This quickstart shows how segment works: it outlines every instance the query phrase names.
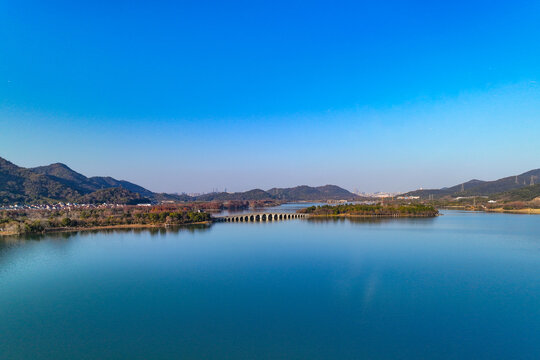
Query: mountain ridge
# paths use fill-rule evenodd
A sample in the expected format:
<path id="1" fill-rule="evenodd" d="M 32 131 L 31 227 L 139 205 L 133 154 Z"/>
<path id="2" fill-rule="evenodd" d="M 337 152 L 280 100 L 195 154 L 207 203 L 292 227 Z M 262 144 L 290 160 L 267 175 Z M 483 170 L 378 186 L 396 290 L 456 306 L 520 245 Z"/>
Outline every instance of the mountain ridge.
<path id="1" fill-rule="evenodd" d="M 315 201 L 319 200 L 323 201 L 330 200 L 357 200 L 362 197 L 352 193 L 347 190 L 335 185 L 327 185 L 315 187 L 304 185 L 288 188 L 273 188 L 266 191 L 261 189 L 254 189 L 243 192 L 228 193 L 226 192 L 216 192 L 197 196 L 195 199 L 199 201 L 218 201 L 241 200 L 267 200 L 290 201 Z"/>
<path id="2" fill-rule="evenodd" d="M 118 180 L 108 177 L 95 177 L 89 178 L 73 170 L 65 164 L 58 163 L 32 168 L 24 168 L 16 165 L 7 160 L 0 157 L 0 204 L 25 203 L 77 202 L 86 199 L 122 199 L 127 202 L 131 202 L 137 199 L 148 200 L 144 197 L 155 194 L 135 184 L 122 180 Z M 93 197 L 88 195 L 104 189 L 110 189 L 110 191 Z"/>
<path id="3" fill-rule="evenodd" d="M 540 182 L 540 169 L 533 169 L 518 175 L 509 176 L 495 180 L 489 181 L 474 179 L 454 186 L 437 189 L 423 189 L 411 191 L 402 195 L 407 196 L 418 196 L 421 198 L 428 198 L 432 195 L 434 198 L 451 197 L 484 196 L 488 196 L 523 188 Z"/>
<path id="4" fill-rule="evenodd" d="M 153 196 L 154 193 L 136 184 L 123 180 L 118 180 L 108 176 L 104 177 L 100 176 L 87 177 L 73 170 L 66 165 L 61 163 L 55 163 L 49 165 L 30 168 L 31 171 L 52 177 L 59 182 L 64 182 L 72 187 L 90 191 L 89 192 L 110 188 L 120 187 L 139 194 L 143 196 Z"/>
<path id="5" fill-rule="evenodd" d="M 16 165 L 0 157 L 0 204 L 27 203 L 74 202 L 106 202 L 121 201 L 121 203 L 132 203 L 138 201 L 151 201 L 155 202 L 166 201 L 222 201 L 241 200 L 245 201 L 262 200 L 294 201 L 356 200 L 360 197 L 336 185 L 327 185 L 315 187 L 304 185 L 288 188 L 273 188 L 268 190 L 256 189 L 232 193 L 220 192 L 205 194 L 193 197 L 185 194 L 177 194 L 155 193 L 141 186 L 125 180 L 118 180 L 108 176 L 98 176 L 88 177 L 61 163 L 57 163 L 31 168 L 24 168 Z"/>

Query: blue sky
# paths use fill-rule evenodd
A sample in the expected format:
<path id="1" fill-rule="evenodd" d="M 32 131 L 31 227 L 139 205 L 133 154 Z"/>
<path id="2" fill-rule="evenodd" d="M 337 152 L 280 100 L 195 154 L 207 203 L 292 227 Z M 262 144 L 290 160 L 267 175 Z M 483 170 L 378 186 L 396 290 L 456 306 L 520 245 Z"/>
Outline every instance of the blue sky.
<path id="1" fill-rule="evenodd" d="M 366 191 L 403 191 L 420 187 L 442 187 L 473 178 L 492 179 L 540 167 L 540 45 L 540 2 L 455 1 L 451 2 L 279 2 L 226 2 L 0 1 L 0 156 L 26 167 L 61 161 L 87 175 L 108 175 L 136 182 L 154 191 L 201 192 L 216 188 L 237 191 L 257 187 L 334 184 Z"/>

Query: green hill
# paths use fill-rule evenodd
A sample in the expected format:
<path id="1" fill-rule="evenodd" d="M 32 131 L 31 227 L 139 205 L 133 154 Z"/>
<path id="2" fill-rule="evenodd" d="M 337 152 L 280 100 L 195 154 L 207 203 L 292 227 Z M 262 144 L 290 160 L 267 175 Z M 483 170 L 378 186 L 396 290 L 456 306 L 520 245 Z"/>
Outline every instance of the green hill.
<path id="1" fill-rule="evenodd" d="M 142 197 L 139 193 L 135 193 L 123 188 L 120 187 L 116 188 L 110 188 L 97 190 L 95 191 L 79 197 L 77 200 L 79 203 L 90 204 L 100 204 L 104 203 L 123 204 L 134 205 L 144 203 L 149 203 L 152 201 L 150 199 Z"/>
<path id="2" fill-rule="evenodd" d="M 441 198 L 446 196 L 455 197 L 482 196 L 488 196 L 531 186 L 531 182 L 534 184 L 540 181 L 540 169 L 535 169 L 521 174 L 507 177 L 492 181 L 473 180 L 447 188 L 437 189 L 424 189 L 409 192 L 403 195 L 410 196 L 419 196 L 425 199 L 431 195 L 435 198 Z"/>
<path id="3" fill-rule="evenodd" d="M 312 187 L 304 185 L 291 188 L 275 188 L 268 190 L 269 194 L 276 199 L 288 201 L 305 201 L 328 200 L 339 200 L 343 199 L 348 200 L 358 199 L 358 196 L 346 190 L 335 185 L 328 185 L 317 187 Z"/>
<path id="4" fill-rule="evenodd" d="M 206 194 L 195 197 L 173 194 L 155 193 L 140 186 L 124 180 L 118 180 L 111 177 L 87 177 L 73 170 L 64 164 L 58 163 L 32 168 L 26 168 L 20 167 L 0 157 L 0 204 L 29 203 L 71 202 L 88 203 L 126 203 L 156 201 L 200 201 L 261 200 L 297 201 L 338 200 L 344 199 L 349 200 L 360 199 L 357 195 L 335 185 L 328 185 L 317 187 L 312 187 L 304 185 L 290 188 L 274 188 L 267 191 L 256 189 L 243 192 L 229 193 L 223 192 Z"/>
<path id="5" fill-rule="evenodd" d="M 47 175 L 55 180 L 75 189 L 78 189 L 81 193 L 96 191 L 102 189 L 120 187 L 141 195 L 151 197 L 152 197 L 154 193 L 140 186 L 124 180 L 117 180 L 111 177 L 91 177 L 89 178 L 69 168 L 67 165 L 59 163 L 28 169 L 34 172 L 45 175 Z"/>
<path id="6" fill-rule="evenodd" d="M 0 157 L 0 204 L 27 203 L 76 202 L 98 202 L 125 203 L 132 201 L 149 200 L 144 198 L 153 198 L 155 194 L 144 188 L 126 181 L 118 180 L 108 177 L 97 177 L 89 178 L 71 169 L 67 166 L 59 163 L 33 168 L 26 168 L 20 167 Z"/>
<path id="7" fill-rule="evenodd" d="M 39 202 L 49 202 L 55 199 L 66 201 L 75 199 L 83 193 L 77 188 L 70 187 L 59 181 L 55 178 L 34 172 L 30 169 L 20 167 L 0 157 L 0 204 Z"/>
<path id="8" fill-rule="evenodd" d="M 244 192 L 234 192 L 236 193 L 219 192 L 204 194 L 196 197 L 195 200 L 200 201 L 219 201 L 242 200 L 244 201 L 249 200 L 263 200 L 274 199 L 271 195 L 264 191 L 260 189 L 254 189 Z"/>
<path id="9" fill-rule="evenodd" d="M 335 185 L 328 185 L 317 187 L 312 187 L 304 185 L 290 188 L 273 188 L 267 191 L 259 189 L 255 189 L 244 192 L 228 193 L 223 192 L 200 195 L 195 198 L 198 201 L 216 201 L 239 200 L 269 200 L 292 201 L 314 201 L 339 200 L 343 199 L 350 200 L 358 199 L 358 196 L 346 190 Z"/>
<path id="10" fill-rule="evenodd" d="M 520 188 L 505 192 L 500 193 L 492 197 L 498 200 L 511 201 L 531 201 L 536 198 L 540 197 L 540 184 L 536 184 L 532 186 L 525 186 Z"/>

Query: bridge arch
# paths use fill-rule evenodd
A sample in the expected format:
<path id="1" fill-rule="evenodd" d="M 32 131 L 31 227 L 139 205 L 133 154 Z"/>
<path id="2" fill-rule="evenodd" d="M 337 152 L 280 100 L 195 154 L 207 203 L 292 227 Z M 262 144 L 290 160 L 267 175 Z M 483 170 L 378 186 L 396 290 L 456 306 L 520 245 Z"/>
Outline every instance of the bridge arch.
<path id="1" fill-rule="evenodd" d="M 216 218 L 216 220 L 224 222 L 263 222 L 293 219 L 304 219 L 310 217 L 306 214 L 284 213 L 250 213 L 248 214 L 236 215 L 232 215 L 221 217 Z"/>

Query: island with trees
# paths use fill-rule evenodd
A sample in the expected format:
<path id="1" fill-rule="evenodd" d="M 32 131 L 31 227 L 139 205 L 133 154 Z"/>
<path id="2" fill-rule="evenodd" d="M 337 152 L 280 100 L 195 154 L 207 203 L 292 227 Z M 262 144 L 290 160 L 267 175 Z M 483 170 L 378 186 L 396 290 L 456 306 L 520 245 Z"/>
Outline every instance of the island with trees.
<path id="1" fill-rule="evenodd" d="M 418 204 L 385 205 L 381 204 L 342 204 L 340 205 L 331 205 L 313 206 L 302 209 L 298 211 L 299 213 L 310 214 L 311 216 L 328 217 L 387 217 L 434 217 L 440 215 L 437 209 L 430 205 Z"/>

